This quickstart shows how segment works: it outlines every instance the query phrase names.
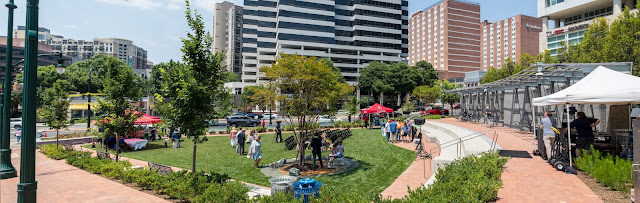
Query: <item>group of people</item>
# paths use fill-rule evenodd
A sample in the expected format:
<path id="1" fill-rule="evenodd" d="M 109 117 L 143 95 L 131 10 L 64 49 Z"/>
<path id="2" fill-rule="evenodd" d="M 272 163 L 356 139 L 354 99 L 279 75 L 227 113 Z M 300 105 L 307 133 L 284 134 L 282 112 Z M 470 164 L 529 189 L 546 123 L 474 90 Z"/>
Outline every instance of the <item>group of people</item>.
<path id="1" fill-rule="evenodd" d="M 387 122 L 383 121 L 382 120 L 381 127 L 382 135 L 386 137 L 386 141 L 389 142 L 410 142 L 412 138 L 410 138 L 412 131 L 412 122 L 408 119 L 403 122 L 401 121 L 397 121 L 397 122 L 392 119 Z"/>
<path id="2" fill-rule="evenodd" d="M 241 128 L 238 131 L 234 126 L 230 132 L 230 143 L 233 148 L 235 148 L 237 154 L 242 156 L 245 152 L 245 143 L 249 143 L 250 145 L 247 155 L 247 158 L 250 158 L 254 160 L 254 167 L 259 169 L 259 164 L 262 159 L 261 148 L 262 144 L 261 141 L 261 137 L 256 130 L 250 130 L 248 133 L 245 129 Z"/>
<path id="3" fill-rule="evenodd" d="M 580 149 L 589 150 L 595 139 L 593 132 L 593 127 L 597 126 L 601 121 L 600 119 L 588 118 L 584 112 L 577 112 L 577 118 L 570 123 L 570 128 L 575 128 L 577 133 L 576 148 L 577 149 L 576 156 L 577 158 L 580 154 Z M 553 119 L 552 112 L 548 111 L 544 113 L 544 116 L 539 127 L 543 129 L 542 130 L 543 140 L 546 150 L 547 157 L 550 156 L 553 143 L 555 142 L 556 133 L 552 128 L 557 128 L 556 125 L 555 119 Z M 569 128 L 565 128 L 562 133 L 567 133 Z"/>
<path id="4" fill-rule="evenodd" d="M 324 167 L 323 166 L 322 157 L 322 152 L 327 150 L 331 150 L 331 152 L 328 156 L 330 163 L 336 158 L 342 158 L 344 155 L 344 147 L 342 144 L 342 140 L 338 140 L 332 144 L 326 139 L 326 134 L 322 134 L 321 136 L 314 136 L 311 140 L 310 145 L 312 149 L 312 160 L 315 166 L 316 158 L 319 158 L 320 168 Z"/>

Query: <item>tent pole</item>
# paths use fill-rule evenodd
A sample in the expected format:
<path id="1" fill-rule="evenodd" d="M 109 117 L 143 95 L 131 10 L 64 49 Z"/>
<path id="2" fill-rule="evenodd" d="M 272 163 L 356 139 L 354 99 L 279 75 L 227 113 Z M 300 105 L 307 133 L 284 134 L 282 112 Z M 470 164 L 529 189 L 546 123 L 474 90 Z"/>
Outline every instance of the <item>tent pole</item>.
<path id="1" fill-rule="evenodd" d="M 571 138 L 571 128 L 569 118 L 570 116 L 569 105 L 567 102 L 566 106 L 567 114 L 567 125 L 568 131 L 567 129 L 568 137 L 568 144 L 569 152 L 570 167 L 572 167 L 572 161 Z"/>
<path id="2" fill-rule="evenodd" d="M 536 139 L 536 140 L 540 139 L 537 134 L 536 117 L 535 119 L 536 111 L 535 107 L 532 102 L 531 105 L 531 106 L 533 114 L 533 128 L 534 136 Z M 537 145 L 538 141 L 537 143 L 536 141 L 536 147 Z M 538 146 L 537 148 L 539 148 Z"/>

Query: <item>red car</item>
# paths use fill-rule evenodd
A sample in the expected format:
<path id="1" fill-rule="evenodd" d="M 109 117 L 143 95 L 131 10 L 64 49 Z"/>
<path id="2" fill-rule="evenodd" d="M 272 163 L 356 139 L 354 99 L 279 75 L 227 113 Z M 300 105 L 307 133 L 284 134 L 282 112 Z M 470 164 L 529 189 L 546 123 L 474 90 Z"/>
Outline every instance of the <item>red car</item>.
<path id="1" fill-rule="evenodd" d="M 436 106 L 438 107 L 435 107 L 430 110 L 428 110 L 427 115 L 441 115 L 443 114 L 442 110 L 443 110 L 441 106 Z M 445 109 L 444 110 L 444 115 L 449 115 L 449 110 Z"/>

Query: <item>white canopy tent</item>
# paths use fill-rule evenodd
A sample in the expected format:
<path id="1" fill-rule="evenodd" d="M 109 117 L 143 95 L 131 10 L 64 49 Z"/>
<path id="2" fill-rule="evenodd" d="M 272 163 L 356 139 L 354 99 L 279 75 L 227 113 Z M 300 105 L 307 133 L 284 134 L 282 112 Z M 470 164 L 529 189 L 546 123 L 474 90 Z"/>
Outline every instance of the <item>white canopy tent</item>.
<path id="1" fill-rule="evenodd" d="M 559 105 L 566 105 L 566 109 L 569 109 L 569 104 L 604 104 L 609 105 L 632 104 L 640 104 L 640 77 L 636 77 L 631 75 L 615 71 L 602 66 L 600 66 L 582 79 L 574 84 L 556 93 L 542 97 L 532 99 L 532 105 L 536 106 Z M 569 145 L 570 166 L 572 165 L 571 150 L 571 145 Z M 567 110 L 567 121 L 568 127 L 570 130 L 569 113 Z M 569 143 L 571 143 L 570 136 L 569 137 Z"/>

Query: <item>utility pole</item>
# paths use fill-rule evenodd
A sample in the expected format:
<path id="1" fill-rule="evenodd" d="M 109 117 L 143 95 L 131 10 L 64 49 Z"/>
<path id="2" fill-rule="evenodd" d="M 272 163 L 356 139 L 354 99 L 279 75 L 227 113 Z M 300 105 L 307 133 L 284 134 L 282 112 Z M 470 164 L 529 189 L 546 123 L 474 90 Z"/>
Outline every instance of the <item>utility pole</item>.
<path id="1" fill-rule="evenodd" d="M 11 114 L 10 116 L 12 80 L 13 66 L 12 46 L 13 38 L 13 22 L 14 10 L 18 7 L 14 4 L 14 0 L 11 0 L 5 5 L 8 9 L 8 21 L 7 40 L 5 73 L 3 91 L 4 101 L 2 107 L 2 125 L 0 143 L 1 143 L 0 150 L 0 179 L 6 179 L 16 177 L 17 173 L 11 162 L 10 135 L 10 122 Z"/>
<path id="2" fill-rule="evenodd" d="M 17 185 L 18 197 L 18 203 L 27 203 L 36 202 L 37 181 L 35 179 L 35 153 L 36 148 L 35 144 L 36 126 L 36 104 L 37 78 L 38 36 L 39 0 L 27 0 L 25 52 L 24 83 L 23 98 L 23 112 L 22 116 L 23 126 L 23 134 L 21 146 L 20 180 Z"/>

